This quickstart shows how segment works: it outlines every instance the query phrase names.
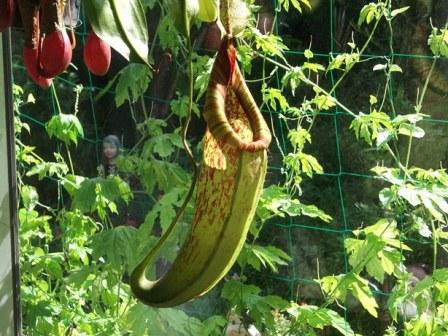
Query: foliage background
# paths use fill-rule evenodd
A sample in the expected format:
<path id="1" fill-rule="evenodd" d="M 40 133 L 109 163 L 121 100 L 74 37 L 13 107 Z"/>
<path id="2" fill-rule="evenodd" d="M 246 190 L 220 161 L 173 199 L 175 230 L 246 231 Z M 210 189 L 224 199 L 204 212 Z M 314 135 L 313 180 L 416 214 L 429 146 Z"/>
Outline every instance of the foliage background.
<path id="1" fill-rule="evenodd" d="M 371 147 L 365 144 L 375 142 L 375 127 L 369 124 L 368 133 L 354 132 L 353 117 L 332 101 L 318 105 L 320 95 L 302 82 L 294 94 L 282 80 L 285 74 L 295 74 L 256 56 L 246 44 L 240 43 L 239 56 L 251 89 L 277 136 L 277 143 L 270 148 L 270 167 L 263 199 L 246 246 L 237 264 L 222 283 L 207 296 L 176 309 L 158 310 L 145 307 L 132 299 L 127 282 L 128 272 L 168 225 L 188 186 L 191 171 L 182 149 L 180 131 L 181 122 L 187 111 L 186 42 L 177 34 L 162 2 L 147 1 L 150 45 L 150 63 L 159 71 L 154 74 L 143 65 L 127 62 L 115 53 L 113 67 L 107 78 L 97 78 L 88 73 L 81 61 L 81 42 L 75 52 L 74 67 L 55 81 L 55 90 L 43 93 L 28 81 L 21 65 L 21 32 L 15 32 L 14 72 L 17 121 L 17 146 L 22 200 L 20 205 L 22 292 L 25 332 L 30 335 L 86 334 L 221 335 L 232 319 L 230 312 L 235 311 L 246 328 L 252 323 L 267 335 L 353 334 L 352 329 L 364 335 L 382 335 L 390 324 L 420 335 L 435 334 L 433 328 L 422 331 L 413 325 L 406 327 L 387 304 L 391 288 L 404 278 L 398 269 L 405 256 L 407 265 L 422 263 L 446 267 L 446 256 L 438 241 L 435 256 L 432 236 L 421 234 L 434 213 L 419 209 L 425 225 L 416 228 L 417 221 L 404 218 L 414 210 L 397 197 L 398 206 L 382 203 L 378 193 L 390 186 L 391 180 L 369 170 L 377 165 L 388 167 L 397 164 L 380 145 Z M 263 35 L 250 28 L 244 37 L 256 51 L 282 63 L 304 66 L 307 76 L 353 112 L 372 113 L 372 94 L 380 101 L 385 91 L 384 111 L 392 118 L 399 114 L 422 112 L 428 115 L 421 123 L 427 134 L 410 147 L 407 136 L 394 136 L 389 145 L 396 154 L 406 157 L 407 148 L 411 150 L 410 160 L 398 174 L 407 174 L 412 165 L 436 169 L 446 161 L 446 94 L 427 89 L 423 111 L 413 111 L 417 87 L 421 87 L 425 80 L 418 77 L 412 63 L 413 27 L 418 19 L 420 7 L 415 6 L 393 20 L 393 44 L 389 44 L 390 32 L 382 11 L 375 33 L 369 41 L 374 23 L 358 25 L 359 12 L 369 1 L 316 1 L 311 12 L 304 2 L 284 0 L 277 3 L 256 3 L 261 7 L 253 7 L 254 19 L 267 12 L 274 21 L 273 34 Z M 392 271 L 383 279 L 377 272 L 367 269 L 366 303 L 354 292 L 346 298 L 324 291 L 336 274 L 353 274 L 355 253 L 347 247 L 347 240 L 355 238 L 352 231 L 375 223 L 382 218 L 400 223 L 391 235 L 413 248 L 412 254 L 401 245 Z M 206 23 L 192 28 L 195 87 L 194 119 L 188 135 L 198 161 L 204 125 L 199 116 L 203 91 L 214 52 L 207 49 L 211 42 Z M 96 179 L 96 167 L 101 161 L 101 137 L 110 133 L 118 134 L 123 139 L 124 151 L 120 167 L 129 185 L 118 178 Z M 191 204 L 153 272 L 160 274 L 173 259 L 188 227 L 193 208 Z M 338 55 L 354 55 L 366 42 L 370 42 L 353 71 L 350 66 L 329 71 L 327 66 Z M 441 286 L 447 280 L 439 274 L 440 283 L 432 283 L 414 295 L 444 296 Z M 447 14 L 440 2 L 434 1 L 434 23 L 442 28 Z M 307 154 L 295 171 L 283 159 L 286 153 Z M 391 75 L 390 68 L 371 71 L 376 64 L 396 64 L 403 70 Z M 404 1 L 379 1 L 373 3 L 398 8 L 409 4 Z M 78 29 L 78 41 L 84 41 L 88 28 L 84 25 Z M 376 130 L 401 127 L 386 120 Z M 138 229 L 125 224 L 130 218 L 141 224 Z M 287 184 L 291 176 L 300 176 L 301 183 Z M 443 73 L 447 66 L 438 60 L 437 69 Z M 310 129 L 308 142 L 307 133 L 293 133 L 300 129 Z M 314 280 L 329 276 L 327 284 Z M 444 214 L 444 202 L 435 207 Z M 332 88 L 342 76 L 343 80 L 333 92 Z M 308 100 L 312 110 L 302 109 Z M 426 179 L 425 188 L 435 190 Z M 440 329 L 442 335 L 446 327 L 442 321 Z M 437 183 L 444 184 L 441 174 Z M 422 293 L 429 288 L 435 293 Z"/>

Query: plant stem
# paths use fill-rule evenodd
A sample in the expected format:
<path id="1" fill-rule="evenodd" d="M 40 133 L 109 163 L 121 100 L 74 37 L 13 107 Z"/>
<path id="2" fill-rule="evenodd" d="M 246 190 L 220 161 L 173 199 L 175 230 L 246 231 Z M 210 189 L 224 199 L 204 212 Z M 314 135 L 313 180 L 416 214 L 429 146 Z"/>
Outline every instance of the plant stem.
<path id="1" fill-rule="evenodd" d="M 140 264 L 136 268 L 142 267 L 146 268 L 167 240 L 176 225 L 183 214 L 193 194 L 198 175 L 198 167 L 195 161 L 187 140 L 187 133 L 192 114 L 194 86 L 193 69 L 192 58 L 193 51 L 191 41 L 188 37 L 188 54 L 189 92 L 189 96 L 188 113 L 183 126 L 182 135 L 182 142 L 186 152 L 193 166 L 193 176 L 190 187 L 184 200 L 170 224 L 152 249 L 148 253 Z"/>
<path id="2" fill-rule="evenodd" d="M 70 167 L 70 169 L 73 175 L 75 175 L 75 172 L 72 160 L 70 151 L 68 146 L 65 142 L 65 146 L 67 154 Z"/>
<path id="3" fill-rule="evenodd" d="M 331 97 L 331 91 L 329 92 L 325 90 L 317 84 L 312 81 L 304 76 L 300 78 L 304 83 L 313 87 L 319 89 L 320 92 L 329 97 Z M 291 70 L 292 68 L 285 65 L 273 59 L 268 57 L 257 51 L 254 51 L 254 53 L 272 63 L 287 71 Z M 332 100 L 333 99 L 335 104 L 336 104 L 342 109 L 353 117 L 357 117 L 357 115 L 344 105 L 338 100 L 332 96 Z"/>
<path id="4" fill-rule="evenodd" d="M 54 80 L 53 83 L 51 85 L 51 89 L 53 97 L 55 101 L 58 113 L 61 114 L 62 112 L 58 98 L 55 87 Z"/>
<path id="5" fill-rule="evenodd" d="M 121 317 L 120 316 L 119 312 L 120 304 L 120 299 L 121 285 L 122 281 L 121 280 L 121 276 L 117 276 L 118 281 L 117 296 L 116 314 L 117 318 Z M 120 269 L 121 271 L 121 266 Z"/>
<path id="6" fill-rule="evenodd" d="M 370 33 L 368 38 L 361 49 L 358 54 L 361 55 L 365 52 L 366 48 L 369 46 L 372 39 L 374 35 L 381 20 L 381 18 L 377 19 L 379 20 L 376 20 L 375 24 L 371 32 Z M 352 63 L 344 72 L 342 75 L 333 86 L 331 90 L 329 91 L 329 95 L 330 95 L 335 92 L 336 89 L 343 80 L 354 66 L 357 63 Z"/>

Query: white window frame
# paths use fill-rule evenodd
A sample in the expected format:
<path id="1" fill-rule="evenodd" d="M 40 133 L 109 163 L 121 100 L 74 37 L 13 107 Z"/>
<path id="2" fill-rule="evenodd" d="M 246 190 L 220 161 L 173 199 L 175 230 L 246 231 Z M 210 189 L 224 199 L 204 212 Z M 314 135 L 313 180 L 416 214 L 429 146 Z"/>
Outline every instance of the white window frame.
<path id="1" fill-rule="evenodd" d="M 13 112 L 11 46 L 10 29 L 0 35 L 0 336 L 21 335 L 21 323 L 19 275 L 18 240 L 17 201 L 17 189 L 14 136 L 14 116 Z"/>

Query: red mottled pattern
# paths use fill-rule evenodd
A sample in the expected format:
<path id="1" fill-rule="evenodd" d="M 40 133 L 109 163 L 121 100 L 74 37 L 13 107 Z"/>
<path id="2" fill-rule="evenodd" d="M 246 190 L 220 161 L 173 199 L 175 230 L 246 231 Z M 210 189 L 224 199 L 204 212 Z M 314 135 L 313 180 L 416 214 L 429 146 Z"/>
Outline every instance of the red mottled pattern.
<path id="1" fill-rule="evenodd" d="M 249 152 L 256 152 L 262 150 L 267 149 L 271 141 L 271 135 L 269 129 L 254 100 L 246 84 L 236 61 L 236 51 L 232 43 L 232 39 L 226 37 L 223 41 L 217 56 L 211 72 L 209 86 L 207 92 L 203 116 L 208 126 L 210 131 L 217 139 L 221 139 L 232 145 L 237 147 L 242 150 Z M 249 119 L 251 130 L 253 131 L 255 139 L 242 139 L 229 123 L 226 116 L 225 105 L 227 90 L 233 90 L 242 108 Z"/>
<path id="2" fill-rule="evenodd" d="M 194 261 L 198 256 L 198 251 L 191 246 L 195 244 L 195 237 L 202 234 L 195 229 L 201 227 L 204 223 L 215 226 L 217 229 L 221 229 L 222 225 L 216 221 L 225 221 L 229 213 L 232 202 L 238 171 L 238 161 L 240 158 L 241 150 L 235 146 L 230 145 L 225 143 L 225 139 L 218 140 L 207 130 L 204 140 L 204 145 L 203 162 L 201 166 L 197 184 L 196 203 L 196 210 L 192 230 L 192 239 L 189 246 L 183 246 L 189 252 L 182 261 L 186 263 Z M 232 127 L 244 141 L 252 141 L 253 136 L 248 119 L 233 91 L 229 90 L 229 93 L 226 98 L 226 115 Z M 210 234 L 210 237 L 217 237 L 217 235 Z"/>

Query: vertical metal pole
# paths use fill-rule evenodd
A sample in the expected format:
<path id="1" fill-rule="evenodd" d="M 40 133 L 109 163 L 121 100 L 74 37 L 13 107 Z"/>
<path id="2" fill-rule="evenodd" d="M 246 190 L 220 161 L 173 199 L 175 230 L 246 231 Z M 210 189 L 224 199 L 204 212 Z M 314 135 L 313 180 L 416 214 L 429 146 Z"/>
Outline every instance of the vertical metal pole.
<path id="1" fill-rule="evenodd" d="M 15 153 L 14 136 L 14 121 L 12 95 L 12 79 L 10 31 L 0 34 L 0 336 L 21 335 L 21 324 L 19 290 L 19 274 L 17 209 Z"/>

